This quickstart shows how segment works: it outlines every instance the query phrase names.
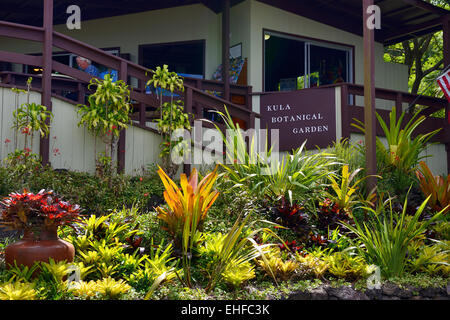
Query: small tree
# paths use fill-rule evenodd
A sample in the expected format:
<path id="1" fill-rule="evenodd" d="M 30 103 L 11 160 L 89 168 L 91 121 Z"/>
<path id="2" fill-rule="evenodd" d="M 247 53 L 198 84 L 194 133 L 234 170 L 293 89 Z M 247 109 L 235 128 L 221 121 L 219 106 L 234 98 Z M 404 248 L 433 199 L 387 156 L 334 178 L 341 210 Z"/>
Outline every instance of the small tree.
<path id="1" fill-rule="evenodd" d="M 171 139 L 173 131 L 180 129 L 186 129 L 190 130 L 191 128 L 188 114 L 184 112 L 183 101 L 179 100 L 174 100 L 175 91 L 184 91 L 184 86 L 183 79 L 174 72 L 170 72 L 167 65 L 163 65 L 162 69 L 159 65 L 155 70 L 149 70 L 153 73 L 153 77 L 147 82 L 147 85 L 153 85 L 155 88 L 159 88 L 160 112 L 160 119 L 155 120 L 158 126 L 158 130 L 162 134 L 163 140 L 161 144 L 161 151 L 160 156 L 163 160 L 164 166 L 169 176 L 173 177 L 178 169 L 178 165 L 173 164 L 170 157 L 174 146 L 181 146 L 182 143 L 185 143 L 181 137 L 173 144 Z M 163 102 L 163 90 L 168 90 L 170 93 L 170 102 Z M 184 150 L 187 148 L 180 148 L 180 150 Z"/>
<path id="2" fill-rule="evenodd" d="M 107 74 L 103 80 L 92 78 L 88 88 L 96 87 L 96 91 L 88 97 L 89 105 L 77 105 L 81 108 L 77 112 L 82 116 L 78 126 L 84 125 L 89 130 L 94 133 L 95 139 L 95 144 L 94 148 L 97 168 L 105 168 L 106 165 L 111 163 L 116 144 L 118 140 L 121 130 L 126 129 L 131 122 L 130 115 L 131 106 L 130 101 L 130 92 L 129 87 L 123 80 L 113 81 L 111 75 Z M 97 158 L 97 153 L 96 140 L 99 135 L 105 144 L 104 155 Z"/>
<path id="3" fill-rule="evenodd" d="M 23 174 L 29 169 L 34 168 L 39 165 L 39 160 L 38 156 L 32 153 L 34 136 L 37 131 L 41 137 L 45 137 L 49 135 L 50 129 L 47 123 L 48 119 L 52 120 L 53 116 L 52 112 L 47 110 L 45 106 L 34 103 L 30 103 L 30 95 L 32 79 L 30 76 L 27 81 L 27 89 L 25 90 L 14 88 L 11 90 L 16 93 L 15 102 L 15 109 L 13 113 L 14 123 L 12 128 L 14 129 L 14 151 L 8 155 L 6 161 L 16 174 Z M 19 133 L 24 135 L 24 149 L 19 149 Z M 21 93 L 26 94 L 27 100 L 26 102 L 19 106 L 19 97 Z"/>

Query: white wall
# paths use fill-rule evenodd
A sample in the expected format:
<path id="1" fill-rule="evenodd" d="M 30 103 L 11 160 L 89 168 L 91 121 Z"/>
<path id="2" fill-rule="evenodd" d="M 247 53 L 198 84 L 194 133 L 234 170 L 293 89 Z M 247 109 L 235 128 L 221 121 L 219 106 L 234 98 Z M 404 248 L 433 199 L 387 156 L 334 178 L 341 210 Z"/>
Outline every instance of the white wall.
<path id="1" fill-rule="evenodd" d="M 51 124 L 50 133 L 50 161 L 53 168 L 95 173 L 95 151 L 100 154 L 104 149 L 104 143 L 98 138 L 95 145 L 94 135 L 82 126 L 78 127 L 79 118 L 76 106 L 56 98 L 52 98 L 54 120 Z M 159 157 L 161 137 L 155 133 L 139 128 L 131 126 L 126 132 L 125 174 L 140 175 L 149 163 L 159 163 Z M 15 94 L 9 89 L 0 87 L 0 138 L 2 142 L 0 146 L 0 159 L 4 159 L 8 154 L 13 151 L 14 131 L 11 127 L 13 123 L 12 115 L 14 110 Z M 30 102 L 40 103 L 41 98 L 39 93 L 32 92 Z M 34 141 L 33 152 L 39 155 L 39 137 L 35 136 Z M 23 149 L 24 141 L 23 136 L 20 134 L 19 148 Z M 26 96 L 21 94 L 19 104 L 26 102 Z M 10 139 L 12 143 L 5 144 L 6 139 Z"/>
<path id="2" fill-rule="evenodd" d="M 15 131 L 12 127 L 14 123 L 13 112 L 24 103 L 27 102 L 27 96 L 24 94 L 17 95 L 11 91 L 11 89 L 0 87 L 0 162 L 4 160 L 8 155 L 9 153 L 14 152 L 15 144 Z M 19 133 L 17 136 L 17 149 L 23 150 L 25 146 L 25 135 Z M 32 150 L 34 154 L 39 154 L 39 134 L 34 134 Z M 34 92 L 30 92 L 29 102 L 39 104 L 41 99 L 40 95 Z M 29 137 L 27 147 L 31 149 L 31 137 Z"/>

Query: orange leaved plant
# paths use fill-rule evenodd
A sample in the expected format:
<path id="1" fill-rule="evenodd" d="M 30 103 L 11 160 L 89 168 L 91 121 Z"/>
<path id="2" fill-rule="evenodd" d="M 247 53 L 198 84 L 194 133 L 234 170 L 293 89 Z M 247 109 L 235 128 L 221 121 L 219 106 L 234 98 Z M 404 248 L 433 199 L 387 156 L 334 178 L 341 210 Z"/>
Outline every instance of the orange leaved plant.
<path id="1" fill-rule="evenodd" d="M 174 239 L 176 247 L 181 248 L 181 241 L 183 241 L 183 234 L 189 233 L 193 235 L 202 228 L 202 225 L 209 209 L 213 205 L 219 194 L 217 191 L 213 190 L 213 186 L 218 177 L 217 170 L 217 165 L 214 171 L 205 176 L 199 183 L 197 169 L 193 169 L 189 178 L 183 173 L 180 177 L 180 182 L 181 188 L 179 188 L 161 168 L 157 171 L 165 187 L 164 198 L 168 207 L 157 207 L 156 210 L 158 214 L 157 217 L 165 223 L 164 229 L 168 231 Z"/>
<path id="2" fill-rule="evenodd" d="M 446 178 L 443 176 L 434 176 L 433 174 L 425 162 L 421 161 L 419 165 L 420 165 L 420 170 L 416 171 L 416 175 L 419 180 L 420 187 L 425 196 L 431 196 L 429 203 L 430 207 L 436 212 L 446 209 L 444 212 L 448 212 L 450 209 L 450 174 Z"/>

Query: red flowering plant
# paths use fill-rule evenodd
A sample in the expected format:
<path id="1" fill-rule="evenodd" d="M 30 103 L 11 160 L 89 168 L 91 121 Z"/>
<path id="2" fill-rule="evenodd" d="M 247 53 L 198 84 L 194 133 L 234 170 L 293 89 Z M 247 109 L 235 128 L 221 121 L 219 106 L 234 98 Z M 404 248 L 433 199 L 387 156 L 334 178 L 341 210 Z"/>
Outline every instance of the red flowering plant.
<path id="1" fill-rule="evenodd" d="M 306 240 L 311 232 L 310 218 L 306 211 L 305 207 L 300 204 L 295 202 L 291 205 L 283 196 L 277 206 L 272 208 L 272 215 L 276 222 L 283 226 L 288 228 L 294 231 L 299 238 L 299 240 Z"/>
<path id="2" fill-rule="evenodd" d="M 353 220 L 346 210 L 341 208 L 338 204 L 334 202 L 331 199 L 327 198 L 324 201 L 320 202 L 318 207 L 316 219 L 316 225 L 319 229 L 324 231 L 329 230 L 334 230 L 340 226 L 342 229 L 341 223 L 344 222 L 349 224 L 353 224 Z"/>
<path id="3" fill-rule="evenodd" d="M 80 220 L 81 209 L 78 205 L 74 205 L 62 200 L 51 191 L 42 190 L 35 194 L 25 189 L 22 193 L 12 193 L 2 201 L 0 203 L 0 225 L 10 229 L 29 231 L 37 233 L 44 229 L 56 229 L 60 226 L 69 225 Z"/>

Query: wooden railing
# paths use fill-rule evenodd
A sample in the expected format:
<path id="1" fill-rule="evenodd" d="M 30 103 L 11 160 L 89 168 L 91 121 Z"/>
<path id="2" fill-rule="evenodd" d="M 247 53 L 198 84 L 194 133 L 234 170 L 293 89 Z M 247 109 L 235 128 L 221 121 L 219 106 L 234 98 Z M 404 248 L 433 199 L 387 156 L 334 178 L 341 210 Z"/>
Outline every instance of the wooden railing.
<path id="1" fill-rule="evenodd" d="M 449 102 L 445 99 L 427 96 L 421 96 L 414 94 L 387 89 L 376 88 L 375 92 L 376 98 L 392 102 L 392 107 L 396 106 L 397 119 L 403 111 L 407 111 L 404 118 L 404 123 L 410 120 L 413 115 L 413 109 L 416 107 L 422 109 L 421 114 L 426 116 L 425 121 L 416 129 L 415 134 L 426 133 L 440 128 L 442 129 L 431 141 L 447 144 L 450 143 L 450 127 L 447 118 L 433 117 L 432 114 L 448 107 Z M 349 137 L 351 133 L 360 133 L 359 130 L 351 125 L 354 121 L 354 119 L 364 122 L 364 107 L 355 105 L 356 97 L 364 97 L 364 86 L 346 83 L 336 85 L 341 87 L 342 133 L 343 137 Z M 376 109 L 377 113 L 387 122 L 389 118 L 390 110 L 380 109 Z M 379 136 L 383 136 L 383 130 L 377 122 L 376 133 Z"/>
<path id="2" fill-rule="evenodd" d="M 134 115 L 135 125 L 148 130 L 155 131 L 147 125 L 151 118 L 147 114 L 147 110 L 158 110 L 160 103 L 155 94 L 146 94 L 146 84 L 152 73 L 144 67 L 72 38 L 68 36 L 52 30 L 52 37 L 51 46 L 84 57 L 113 70 L 117 70 L 119 79 L 126 81 L 133 77 L 138 86 L 131 89 L 131 98 L 135 107 L 136 114 Z M 223 82 L 185 78 L 184 83 L 185 89 L 181 100 L 184 100 L 186 112 L 191 113 L 198 117 L 203 117 L 203 109 L 216 109 L 223 112 L 226 105 L 232 117 L 245 122 L 247 127 L 254 127 L 254 120 L 258 115 L 252 111 L 251 102 L 251 87 L 236 85 L 230 85 L 230 91 L 231 95 L 243 97 L 243 105 L 236 104 L 209 93 L 206 90 L 216 93 L 224 90 Z M 93 77 L 85 72 L 53 60 L 51 62 L 52 70 L 60 74 L 68 76 L 73 79 L 63 79 L 53 76 L 51 82 L 53 95 L 61 95 L 62 89 L 74 90 L 77 94 L 77 103 L 85 103 L 85 95 L 87 91 L 87 85 Z M 45 28 L 0 21 L 0 36 L 43 43 L 43 47 L 48 44 L 44 43 Z M 0 61 L 40 67 L 44 67 L 44 58 L 40 56 L 29 55 L 0 50 Z M 28 75 L 9 72 L 1 75 L 3 85 L 18 86 Z M 118 149 L 119 159 L 119 168 L 124 168 L 124 151 L 125 135 L 124 131 L 120 136 Z M 33 82 L 33 86 L 39 91 L 44 89 L 38 88 L 44 79 L 38 76 L 33 77 L 38 80 Z M 48 157 L 47 150 L 44 154 Z"/>

